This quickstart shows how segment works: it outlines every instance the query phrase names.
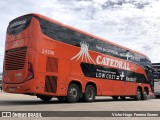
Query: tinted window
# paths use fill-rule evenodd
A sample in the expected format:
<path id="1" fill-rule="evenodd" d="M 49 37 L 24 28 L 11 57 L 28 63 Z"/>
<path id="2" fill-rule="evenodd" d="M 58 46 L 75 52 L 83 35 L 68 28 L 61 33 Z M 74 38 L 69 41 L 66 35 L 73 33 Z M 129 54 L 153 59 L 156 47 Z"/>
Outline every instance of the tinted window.
<path id="1" fill-rule="evenodd" d="M 117 80 L 129 82 L 133 82 L 144 83 L 149 84 L 149 82 L 144 75 L 145 74 L 141 74 L 126 70 L 120 70 L 113 68 L 108 68 L 106 67 L 93 64 L 85 63 L 82 62 L 80 65 L 83 73 L 86 77 L 97 78 L 106 79 Z M 122 71 L 124 73 L 124 77 L 121 78 Z"/>
<path id="2" fill-rule="evenodd" d="M 125 49 L 115 45 L 97 39 L 75 31 L 70 29 L 56 24 L 41 18 L 37 17 L 35 17 L 39 20 L 41 29 L 43 33 L 44 34 L 49 37 L 55 40 L 69 44 L 80 47 L 80 42 L 85 41 L 88 45 L 89 43 L 89 50 L 91 50 L 116 57 L 130 61 L 134 62 L 142 66 L 147 66 L 147 65 L 151 66 L 151 62 L 145 57 L 141 55 Z"/>
<path id="3" fill-rule="evenodd" d="M 25 15 L 27 16 L 23 16 L 14 20 L 10 22 L 8 28 L 7 29 L 7 33 L 11 35 L 14 35 L 19 33 L 26 29 L 30 24 L 30 23 L 32 16 L 33 15 Z"/>

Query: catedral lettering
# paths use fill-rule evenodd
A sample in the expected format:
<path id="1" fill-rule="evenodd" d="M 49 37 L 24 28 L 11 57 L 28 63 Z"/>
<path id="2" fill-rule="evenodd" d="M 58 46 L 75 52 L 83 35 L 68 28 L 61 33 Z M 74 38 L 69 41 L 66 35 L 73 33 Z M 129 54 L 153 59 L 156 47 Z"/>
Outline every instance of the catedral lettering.
<path id="1" fill-rule="evenodd" d="M 136 100 L 146 100 L 152 89 L 152 80 L 150 77 L 150 72 L 151 62 L 146 55 L 103 39 L 89 33 L 85 32 L 51 19 L 39 14 L 28 14 L 19 17 L 11 21 L 8 26 L 5 44 L 5 51 L 3 73 L 3 91 L 10 93 L 16 93 L 36 96 L 42 100 L 48 102 L 54 97 L 55 97 L 62 102 L 66 101 L 72 103 L 82 100 L 88 102 L 92 102 L 95 100 L 95 96 L 109 96 L 116 100 L 120 98 L 124 100 L 127 96 Z M 138 56 L 138 59 L 135 57 Z"/>
<path id="2" fill-rule="evenodd" d="M 113 67 L 126 70 L 130 70 L 130 68 L 129 63 L 120 61 L 118 60 L 110 59 L 112 58 L 103 57 L 99 55 L 98 57 L 97 55 L 96 62 L 97 64 L 107 66 Z"/>

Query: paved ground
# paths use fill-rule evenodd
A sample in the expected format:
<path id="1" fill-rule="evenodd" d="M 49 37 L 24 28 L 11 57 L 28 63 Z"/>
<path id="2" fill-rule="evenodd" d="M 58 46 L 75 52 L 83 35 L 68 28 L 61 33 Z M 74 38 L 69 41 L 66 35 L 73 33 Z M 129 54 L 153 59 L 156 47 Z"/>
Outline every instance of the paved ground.
<path id="1" fill-rule="evenodd" d="M 95 102 L 91 103 L 76 103 L 72 104 L 66 103 L 61 103 L 55 98 L 53 98 L 51 102 L 47 103 L 42 102 L 41 100 L 34 96 L 30 96 L 24 95 L 15 94 L 1 93 L 0 91 L 0 111 L 160 111 L 160 99 L 151 98 L 145 101 L 135 101 L 131 99 L 128 98 L 127 100 L 123 101 L 121 100 L 115 101 L 110 97 L 97 97 Z M 128 118 L 120 117 L 122 118 L 110 117 L 109 118 L 103 117 L 93 118 L 85 117 L 84 119 L 88 120 L 95 119 L 100 119 L 98 120 L 105 119 L 111 119 L 116 120 L 114 119 L 128 120 Z M 148 118 L 141 117 L 135 118 L 129 118 L 135 120 L 135 119 L 140 120 L 146 119 L 148 120 L 152 119 L 153 120 L 160 120 L 160 116 L 159 118 L 152 118 L 148 117 Z M 74 119 L 73 120 L 76 118 L 71 117 L 73 118 L 68 117 L 66 118 L 62 117 L 64 118 L 58 118 L 59 119 L 70 120 Z M 52 118 L 41 118 L 44 119 L 54 119 Z M 81 120 L 82 118 L 78 118 L 78 116 L 76 119 Z M 14 118 L 17 120 L 20 120 L 16 118 Z M 28 119 L 32 119 L 34 118 L 30 118 Z M 57 118 L 53 118 L 56 119 L 58 119 Z"/>

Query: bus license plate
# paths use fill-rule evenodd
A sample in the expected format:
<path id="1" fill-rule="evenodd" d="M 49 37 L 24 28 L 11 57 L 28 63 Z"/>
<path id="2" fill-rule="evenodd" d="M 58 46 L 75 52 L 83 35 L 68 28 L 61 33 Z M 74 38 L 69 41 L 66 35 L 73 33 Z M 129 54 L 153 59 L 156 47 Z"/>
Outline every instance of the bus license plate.
<path id="1" fill-rule="evenodd" d="M 15 90 L 15 88 L 10 88 L 10 92 L 14 92 Z"/>

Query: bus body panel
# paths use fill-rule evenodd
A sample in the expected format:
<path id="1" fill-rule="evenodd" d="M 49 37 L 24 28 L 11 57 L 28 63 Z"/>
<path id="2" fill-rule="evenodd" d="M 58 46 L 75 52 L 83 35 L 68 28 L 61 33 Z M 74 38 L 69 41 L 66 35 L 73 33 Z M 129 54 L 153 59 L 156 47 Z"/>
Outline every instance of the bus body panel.
<path id="1" fill-rule="evenodd" d="M 22 69 L 12 70 L 6 69 L 6 58 L 4 64 L 4 79 L 3 88 L 5 92 L 17 93 L 30 94 L 40 95 L 57 96 L 66 96 L 67 94 L 68 86 L 73 82 L 77 82 L 81 87 L 82 93 L 85 93 L 86 85 L 90 83 L 95 84 L 98 97 L 99 96 L 132 96 L 136 95 L 137 88 L 141 87 L 143 92 L 146 86 L 150 92 L 150 86 L 146 72 L 142 66 L 136 63 L 107 54 L 102 53 L 89 49 L 88 43 L 83 41 L 77 45 L 67 44 L 56 39 L 53 39 L 48 36 L 44 34 L 40 26 L 40 21 L 37 16 L 45 19 L 49 19 L 39 15 L 33 14 L 32 18 L 28 17 L 29 24 L 26 29 L 24 25 L 25 30 L 17 34 L 13 35 L 7 34 L 6 38 L 6 42 L 5 51 L 10 50 L 18 49 L 23 47 L 27 47 L 26 57 L 24 65 Z M 57 23 L 55 20 L 54 23 L 67 28 L 73 29 L 63 24 Z M 13 23 L 8 27 L 23 23 L 23 21 L 20 23 Z M 91 36 L 90 34 L 84 32 L 84 34 Z M 74 30 L 83 33 L 83 32 L 76 29 Z M 22 20 L 21 17 L 16 19 Z M 142 76 L 145 81 L 142 81 Z M 136 54 L 143 55 L 136 52 Z M 109 44 L 113 44 L 110 41 Z M 5 59 L 7 53 L 5 53 Z M 100 50 L 101 48 L 96 47 Z M 137 59 L 132 56 L 132 58 Z M 147 56 L 143 56 L 144 58 Z M 136 78 L 132 76 L 138 77 Z"/>

